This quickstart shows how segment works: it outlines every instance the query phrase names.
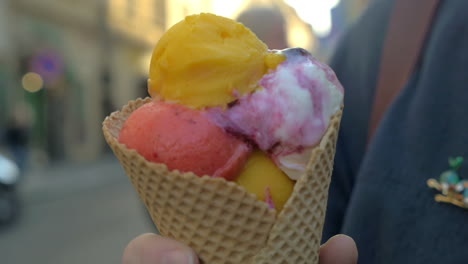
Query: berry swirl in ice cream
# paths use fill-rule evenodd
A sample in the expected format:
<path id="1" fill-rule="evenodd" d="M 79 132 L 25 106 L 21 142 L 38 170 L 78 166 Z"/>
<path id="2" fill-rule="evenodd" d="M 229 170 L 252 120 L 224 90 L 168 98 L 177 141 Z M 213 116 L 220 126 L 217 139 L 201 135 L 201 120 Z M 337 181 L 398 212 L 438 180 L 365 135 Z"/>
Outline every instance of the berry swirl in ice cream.
<path id="1" fill-rule="evenodd" d="M 308 151 L 318 143 L 325 132 L 333 114 L 340 110 L 343 98 L 343 89 L 333 71 L 326 65 L 313 58 L 306 50 L 299 48 L 293 48 L 274 52 L 286 55 L 286 61 L 282 63 L 273 71 L 263 76 L 259 83 L 262 89 L 239 98 L 236 104 L 226 110 L 218 108 L 209 110 L 210 117 L 220 126 L 227 130 L 244 136 L 253 141 L 262 150 L 269 153 L 276 163 L 291 179 L 296 180 L 303 174 L 309 157 Z"/>

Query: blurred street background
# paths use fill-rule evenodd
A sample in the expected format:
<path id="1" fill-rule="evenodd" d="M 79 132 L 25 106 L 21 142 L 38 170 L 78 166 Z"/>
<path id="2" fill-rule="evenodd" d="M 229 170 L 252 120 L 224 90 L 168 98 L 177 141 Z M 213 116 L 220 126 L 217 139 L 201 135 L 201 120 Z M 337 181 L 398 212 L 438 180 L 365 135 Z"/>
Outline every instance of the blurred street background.
<path id="1" fill-rule="evenodd" d="M 21 211 L 16 222 L 9 226 L 0 229 L 0 263 L 42 263 L 46 264 L 73 263 L 79 264 L 86 263 L 119 263 L 123 249 L 130 240 L 141 233 L 154 232 L 150 219 L 144 212 L 144 208 L 126 177 L 113 157 L 107 156 L 86 165 L 68 164 L 58 164 L 46 169 L 41 169 L 35 172 L 31 172 L 25 180 L 20 192 L 21 198 Z"/>
<path id="2" fill-rule="evenodd" d="M 15 162 L 20 171 L 20 179 L 14 183 L 16 216 L 6 224 L 0 224 L 0 263 L 11 264 L 34 263 L 40 264 L 107 263 L 119 263 L 123 248 L 134 237 L 142 233 L 156 231 L 145 210 L 120 166 L 105 143 L 101 130 L 101 124 L 105 116 L 123 106 L 128 100 L 147 96 L 146 82 L 151 54 L 154 46 L 165 30 L 188 15 L 203 12 L 209 12 L 239 20 L 249 27 L 272 48 L 299 47 L 306 48 L 323 61 L 327 61 L 341 35 L 359 16 L 371 0 L 123 0 L 0 0 L 0 154 Z M 0 221 L 2 212 L 3 186 L 0 165 Z M 285 36 L 270 35 L 281 31 Z"/>

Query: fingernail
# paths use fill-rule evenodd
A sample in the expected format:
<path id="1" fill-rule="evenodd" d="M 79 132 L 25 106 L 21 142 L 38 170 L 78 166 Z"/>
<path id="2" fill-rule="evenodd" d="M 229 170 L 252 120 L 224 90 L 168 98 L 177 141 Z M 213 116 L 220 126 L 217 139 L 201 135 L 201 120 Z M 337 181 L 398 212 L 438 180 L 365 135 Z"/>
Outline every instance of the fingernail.
<path id="1" fill-rule="evenodd" d="M 195 264 L 195 260 L 193 256 L 185 251 L 181 250 L 173 250 L 164 253 L 161 264 Z"/>

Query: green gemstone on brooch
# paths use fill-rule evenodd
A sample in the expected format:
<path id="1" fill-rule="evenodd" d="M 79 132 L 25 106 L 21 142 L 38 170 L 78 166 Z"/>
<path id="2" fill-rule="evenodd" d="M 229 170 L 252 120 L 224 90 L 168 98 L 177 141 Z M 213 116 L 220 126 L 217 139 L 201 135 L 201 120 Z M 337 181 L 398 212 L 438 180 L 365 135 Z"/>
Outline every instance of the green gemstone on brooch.
<path id="1" fill-rule="evenodd" d="M 432 178 L 427 181 L 427 185 L 431 188 L 438 190 L 442 194 L 436 194 L 435 199 L 438 202 L 442 202 L 452 204 L 463 208 L 468 209 L 468 180 L 461 179 L 459 175 L 459 170 L 464 160 L 464 157 L 457 157 L 453 158 L 451 157 L 448 161 L 450 169 L 443 172 L 440 176 L 438 181 Z"/>

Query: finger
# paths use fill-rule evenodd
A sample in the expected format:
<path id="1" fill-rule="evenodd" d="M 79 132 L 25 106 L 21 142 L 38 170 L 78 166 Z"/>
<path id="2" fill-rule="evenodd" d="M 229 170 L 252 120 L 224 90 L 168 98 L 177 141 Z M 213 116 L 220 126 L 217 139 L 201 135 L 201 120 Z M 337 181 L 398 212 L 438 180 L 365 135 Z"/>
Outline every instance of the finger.
<path id="1" fill-rule="evenodd" d="M 124 251 L 123 258 L 123 264 L 199 264 L 198 259 L 192 249 L 174 240 L 153 234 L 142 234 L 129 243 Z"/>
<path id="2" fill-rule="evenodd" d="M 320 249 L 320 264 L 356 264 L 358 259 L 358 253 L 356 245 L 353 239 L 348 236 L 344 235 L 336 235 L 328 240 Z"/>

